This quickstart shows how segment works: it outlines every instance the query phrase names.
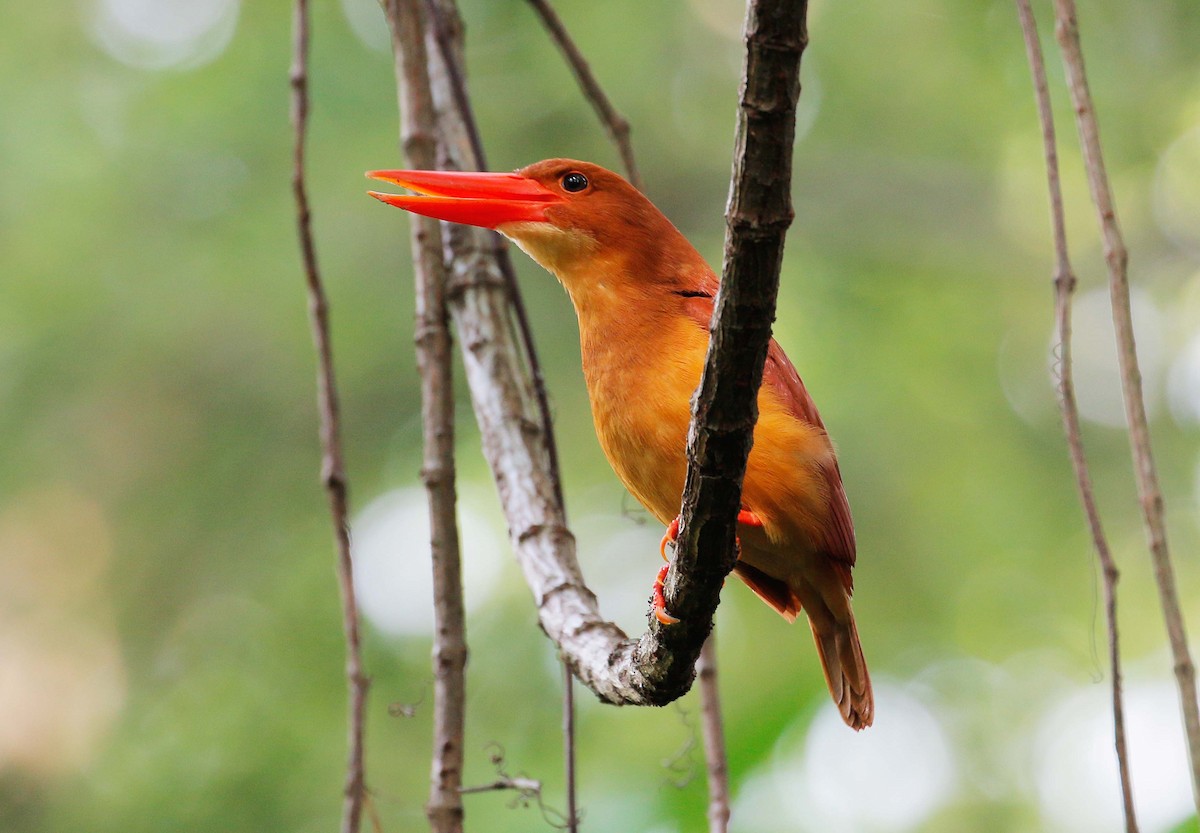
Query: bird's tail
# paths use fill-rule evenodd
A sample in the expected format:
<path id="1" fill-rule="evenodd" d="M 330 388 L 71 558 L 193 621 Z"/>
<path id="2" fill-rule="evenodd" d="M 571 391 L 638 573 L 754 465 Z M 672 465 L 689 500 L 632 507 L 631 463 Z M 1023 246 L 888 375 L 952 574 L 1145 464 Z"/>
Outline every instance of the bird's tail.
<path id="1" fill-rule="evenodd" d="M 874 707 L 872 687 L 853 615 L 841 621 L 827 620 L 818 625 L 816 619 L 825 617 L 813 617 L 810 612 L 810 623 L 819 657 L 831 695 L 844 721 L 853 729 L 860 730 L 871 725 L 873 721 Z"/>

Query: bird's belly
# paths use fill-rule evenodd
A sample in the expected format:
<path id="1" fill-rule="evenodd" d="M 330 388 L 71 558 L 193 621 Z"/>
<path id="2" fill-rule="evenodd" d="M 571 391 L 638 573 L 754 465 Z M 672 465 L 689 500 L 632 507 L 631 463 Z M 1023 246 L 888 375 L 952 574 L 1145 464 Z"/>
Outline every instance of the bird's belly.
<path id="1" fill-rule="evenodd" d="M 634 497 L 664 525 L 678 515 L 686 473 L 686 445 L 691 397 L 699 381 L 703 356 L 702 349 L 647 363 L 637 374 L 588 372 L 589 392 L 599 442 L 616 474 Z M 760 415 L 744 481 L 743 503 L 765 522 L 761 529 L 748 528 L 743 531 L 759 550 L 787 549 L 789 559 L 815 547 L 826 519 L 828 499 L 818 468 L 820 462 L 833 453 L 824 432 L 794 418 L 773 395 L 764 390 L 759 395 Z M 781 574 L 776 565 L 763 565 L 772 576 Z"/>
<path id="2" fill-rule="evenodd" d="M 618 477 L 633 496 L 664 525 L 678 514 L 686 472 L 686 439 L 689 414 L 685 397 L 677 408 L 649 406 L 644 402 L 634 407 L 613 406 L 610 398 L 593 396 L 593 414 L 601 447 Z"/>
<path id="3" fill-rule="evenodd" d="M 584 345 L 584 368 L 598 440 L 613 469 L 630 493 L 660 522 L 667 525 L 678 513 L 686 472 L 686 442 L 690 410 L 690 398 L 700 379 L 706 343 L 701 331 L 683 319 L 667 323 L 650 337 L 605 340 Z"/>

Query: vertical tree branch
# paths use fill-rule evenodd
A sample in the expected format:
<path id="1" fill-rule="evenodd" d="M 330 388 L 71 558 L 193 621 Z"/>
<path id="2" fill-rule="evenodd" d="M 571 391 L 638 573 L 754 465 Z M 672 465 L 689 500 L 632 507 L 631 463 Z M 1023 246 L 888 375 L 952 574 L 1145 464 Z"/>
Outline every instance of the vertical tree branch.
<path id="1" fill-rule="evenodd" d="M 584 95 L 593 107 L 617 148 L 630 183 L 640 190 L 642 187 L 630 139 L 630 124 L 615 108 L 592 73 L 589 65 L 570 36 L 560 18 L 547 0 L 527 0 L 539 16 L 552 39 L 558 46 L 576 78 Z"/>
<path id="2" fill-rule="evenodd" d="M 416 349 L 422 385 L 424 452 L 422 476 L 429 498 L 434 606 L 434 731 L 430 796 L 425 810 L 434 833 L 462 833 L 464 811 L 461 797 L 465 723 L 465 669 L 467 654 L 458 531 L 456 520 L 451 343 L 445 297 L 446 273 L 438 221 L 414 216 L 412 227 L 412 246 L 416 285 Z M 389 14 L 400 60 L 398 68 L 403 147 L 407 164 L 416 168 L 434 168 L 436 160 L 436 126 L 424 36 L 423 10 L 421 0 L 388 0 Z"/>
<path id="3" fill-rule="evenodd" d="M 509 292 L 510 310 L 526 367 L 530 374 L 545 444 L 550 483 L 565 524 L 566 510 L 551 413 L 543 375 L 532 334 L 532 329 L 507 245 L 500 235 L 477 230 L 448 235 L 449 256 L 454 258 L 455 240 L 490 238 L 495 267 Z M 444 154 L 449 159 L 466 156 L 471 168 L 487 169 L 485 150 L 467 94 L 463 60 L 462 28 L 454 0 L 428 0 L 427 7 L 431 20 L 430 32 L 443 68 L 447 97 L 452 103 L 458 126 L 447 133 L 465 137 L 467 147 L 460 147 L 457 155 L 447 149 Z M 568 833 L 575 833 L 578 824 L 576 782 L 574 699 L 569 666 L 564 658 L 563 722 L 564 740 L 564 761 Z"/>
<path id="4" fill-rule="evenodd" d="M 566 806 L 566 816 L 565 829 L 570 833 L 577 833 L 579 822 L 576 769 L 576 737 L 574 695 L 573 687 L 574 681 L 570 665 L 564 658 L 561 662 L 563 682 L 562 730 L 563 734 Z"/>
<path id="5" fill-rule="evenodd" d="M 801 55 L 807 44 L 806 0 L 750 0 L 745 27 L 746 55 L 740 96 L 721 285 L 716 296 L 705 365 L 695 397 L 687 447 L 688 462 L 677 551 L 666 584 L 666 601 L 673 614 L 700 627 L 707 638 L 721 583 L 736 560 L 735 519 L 740 507 L 741 487 L 758 414 L 756 394 L 761 383 L 775 309 L 786 232 L 793 218 L 790 193 L 796 106 L 800 91 L 799 72 Z M 684 606 L 682 596 L 694 593 L 703 601 L 691 612 Z"/>
<path id="6" fill-rule="evenodd" d="M 337 550 L 337 566 L 346 648 L 346 674 L 348 693 L 348 757 L 341 828 L 342 833 L 357 833 L 360 825 L 365 787 L 364 756 L 364 717 L 368 681 L 363 671 L 358 611 L 354 588 L 348 524 L 348 499 L 340 436 L 339 408 L 331 348 L 328 305 L 317 263 L 305 177 L 306 132 L 308 115 L 308 85 L 307 60 L 309 41 L 308 0 L 296 0 L 293 25 L 293 60 L 290 72 L 291 102 L 291 119 L 294 131 L 292 185 L 297 211 L 297 225 L 308 294 L 312 336 L 317 356 L 317 393 L 322 453 L 321 479 L 328 496 Z"/>
<path id="7" fill-rule="evenodd" d="M 488 168 L 484 147 L 467 93 L 463 67 L 461 35 L 462 30 L 454 0 L 428 0 L 427 4 L 432 18 L 432 33 L 445 71 L 442 75 L 449 98 L 453 101 L 457 124 L 451 133 L 464 137 L 469 148 L 460 146 L 455 155 L 459 157 L 459 163 L 471 169 L 484 170 Z M 509 291 L 513 317 L 525 362 L 529 371 L 546 445 L 551 483 L 565 517 L 565 509 L 558 456 L 549 401 L 527 311 L 517 282 L 516 273 L 506 241 L 497 233 L 480 229 L 477 233 L 492 241 L 495 266 Z"/>
<path id="8" fill-rule="evenodd" d="M 617 112 L 592 74 L 585 60 L 574 44 L 558 16 L 546 0 L 530 0 L 550 34 L 562 51 L 578 80 L 586 98 L 590 101 L 621 155 L 630 182 L 636 187 L 641 187 L 629 135 L 630 124 Z M 567 805 L 567 833 L 574 833 L 578 828 L 573 680 L 569 662 L 563 658 L 564 676 L 563 723 Z M 524 325 L 523 309 L 518 309 L 518 321 Z M 534 372 L 535 383 L 540 384 L 540 373 Z M 525 334 L 525 344 L 532 346 L 532 339 Z M 557 460 L 552 459 L 553 470 L 557 470 Z"/>
<path id="9" fill-rule="evenodd" d="M 711 634 L 702 648 L 697 665 L 700 688 L 702 723 L 710 800 L 709 810 L 710 830 L 714 833 L 725 833 L 729 818 L 728 769 L 719 696 L 718 673 L 714 638 Z M 630 138 L 630 126 L 627 120 L 617 112 L 557 14 L 547 0 L 529 0 L 574 73 L 584 96 L 590 103 L 616 146 L 625 168 L 628 179 L 639 191 L 642 187 Z M 568 782 L 573 784 L 573 764 L 568 753 Z M 575 820 L 573 805 L 569 810 L 569 819 Z M 567 684 L 569 691 L 570 677 L 568 673 Z"/>
<path id="10" fill-rule="evenodd" d="M 1102 526 L 1083 444 L 1080 420 L 1074 389 L 1071 332 L 1071 307 L 1076 278 L 1069 258 L 1053 116 L 1043 56 L 1030 0 L 1016 0 L 1017 7 L 1032 77 L 1044 148 L 1056 262 L 1054 274 L 1056 325 L 1057 333 L 1055 351 L 1059 358 L 1058 383 L 1060 406 L 1069 453 L 1086 518 L 1102 571 L 1111 671 L 1111 694 L 1114 723 L 1114 739 L 1127 833 L 1137 833 L 1138 827 L 1133 799 L 1125 730 L 1116 595 L 1119 573 Z"/>
<path id="11" fill-rule="evenodd" d="M 1128 254 L 1120 231 L 1099 140 L 1099 130 L 1087 81 L 1073 0 L 1055 0 L 1056 36 L 1062 53 L 1092 197 L 1097 210 L 1110 281 L 1110 292 L 1126 412 L 1137 485 L 1162 608 L 1173 657 L 1190 760 L 1194 800 L 1200 812 L 1200 719 L 1195 676 L 1167 542 L 1162 496 L 1152 452 L 1133 329 L 1127 269 Z"/>
<path id="12" fill-rule="evenodd" d="M 709 795 L 708 819 L 710 833 L 726 833 L 730 816 L 729 777 L 717 676 L 715 629 L 704 643 L 697 666 L 697 673 L 701 699 L 701 720 Z"/>
<path id="13" fill-rule="evenodd" d="M 757 420 L 757 399 L 773 323 L 786 233 L 793 217 L 790 195 L 796 108 L 800 92 L 799 65 L 808 40 L 806 21 L 807 0 L 750 0 L 744 30 L 746 50 L 735 139 L 722 278 L 710 325 L 711 337 L 701 381 L 695 395 L 687 446 L 688 466 L 680 517 L 679 545 L 671 571 L 703 564 L 724 578 L 736 558 L 735 518 L 740 507 L 741 486 Z M 725 833 L 729 817 L 728 773 L 716 675 L 715 640 L 710 632 L 700 655 L 702 720 L 710 799 L 708 815 L 711 833 Z M 669 607 L 678 607 L 673 595 L 679 577 L 669 575 L 666 590 Z"/>

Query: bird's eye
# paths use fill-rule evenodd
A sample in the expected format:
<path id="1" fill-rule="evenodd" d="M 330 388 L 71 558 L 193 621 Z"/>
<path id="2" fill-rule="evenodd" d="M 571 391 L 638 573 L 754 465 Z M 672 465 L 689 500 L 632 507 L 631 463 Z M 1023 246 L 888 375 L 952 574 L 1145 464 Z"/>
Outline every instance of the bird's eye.
<path id="1" fill-rule="evenodd" d="M 561 179 L 561 183 L 562 187 L 565 191 L 574 193 L 582 191 L 587 188 L 589 183 L 587 177 L 581 173 L 577 172 L 571 172 L 564 175 Z"/>

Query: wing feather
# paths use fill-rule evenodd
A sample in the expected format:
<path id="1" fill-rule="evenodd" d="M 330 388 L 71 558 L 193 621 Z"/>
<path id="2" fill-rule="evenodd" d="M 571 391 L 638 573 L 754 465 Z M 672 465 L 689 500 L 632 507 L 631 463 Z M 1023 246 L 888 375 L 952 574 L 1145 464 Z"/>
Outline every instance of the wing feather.
<path id="1" fill-rule="evenodd" d="M 824 530 L 824 550 L 831 560 L 848 592 L 852 590 L 851 570 L 856 560 L 856 543 L 852 517 L 835 454 L 831 455 L 818 466 L 827 491 L 829 514 Z M 764 367 L 763 384 L 771 389 L 795 418 L 824 432 L 825 428 L 813 399 L 807 391 L 797 371 L 777 342 L 772 337 Z M 685 312 L 707 331 L 709 327 L 717 283 L 715 276 L 707 276 L 696 291 L 679 292 Z M 770 598 L 772 593 L 759 593 L 775 606 L 781 607 Z"/>

